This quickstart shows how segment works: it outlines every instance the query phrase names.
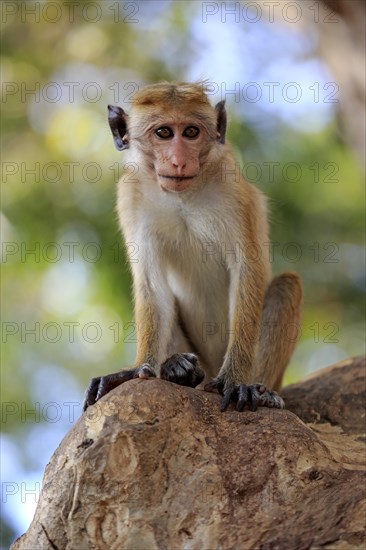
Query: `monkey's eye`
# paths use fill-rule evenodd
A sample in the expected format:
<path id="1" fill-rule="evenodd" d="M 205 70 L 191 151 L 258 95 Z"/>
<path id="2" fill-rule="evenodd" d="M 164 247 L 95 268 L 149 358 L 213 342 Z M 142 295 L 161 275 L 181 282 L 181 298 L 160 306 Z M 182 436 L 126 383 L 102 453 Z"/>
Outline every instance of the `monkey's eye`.
<path id="1" fill-rule="evenodd" d="M 188 126 L 190 127 L 185 128 L 182 135 L 185 137 L 190 138 L 192 139 L 197 137 L 199 135 L 200 131 L 201 130 L 197 127 L 193 126 Z"/>
<path id="2" fill-rule="evenodd" d="M 168 127 L 162 127 L 155 130 L 155 134 L 160 138 L 163 139 L 168 139 L 173 137 L 174 135 L 172 130 Z"/>

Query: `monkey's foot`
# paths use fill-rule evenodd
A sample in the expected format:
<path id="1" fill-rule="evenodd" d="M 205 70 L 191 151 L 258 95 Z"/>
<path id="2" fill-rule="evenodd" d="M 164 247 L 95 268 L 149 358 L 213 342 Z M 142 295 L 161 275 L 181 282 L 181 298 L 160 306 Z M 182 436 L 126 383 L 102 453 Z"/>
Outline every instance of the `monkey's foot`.
<path id="1" fill-rule="evenodd" d="M 194 388 L 204 379 L 205 374 L 203 370 L 200 366 L 196 355 L 189 353 L 184 353 L 182 354 L 174 354 L 161 365 L 160 372 L 160 378 L 177 384 Z"/>
<path id="2" fill-rule="evenodd" d="M 220 379 L 215 379 L 206 385 L 205 386 L 204 390 L 212 392 L 216 389 L 223 397 L 221 403 L 221 411 L 225 411 L 232 399 L 235 402 L 237 411 L 242 411 L 246 405 L 251 411 L 256 411 L 259 406 L 274 408 L 284 408 L 285 405 L 283 399 L 274 391 L 270 391 L 262 384 L 254 384 L 246 385 L 244 384 L 225 386 L 224 381 Z"/>
<path id="3" fill-rule="evenodd" d="M 85 393 L 83 408 L 84 412 L 89 406 L 94 404 L 102 397 L 116 387 L 127 381 L 136 378 L 144 378 L 157 377 L 152 367 L 147 364 L 144 364 L 140 367 L 128 370 L 124 370 L 119 372 L 100 377 L 93 378 L 90 383 Z"/>

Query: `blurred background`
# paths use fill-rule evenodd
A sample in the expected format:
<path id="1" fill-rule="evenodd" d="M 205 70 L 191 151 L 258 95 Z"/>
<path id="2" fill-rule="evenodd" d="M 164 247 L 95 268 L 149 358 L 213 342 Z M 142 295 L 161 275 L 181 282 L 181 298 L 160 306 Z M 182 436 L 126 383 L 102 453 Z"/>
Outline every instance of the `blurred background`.
<path id="1" fill-rule="evenodd" d="M 107 122 L 106 107 L 109 102 L 127 109 L 133 93 L 143 84 L 165 80 L 192 81 L 207 79 L 212 103 L 226 98 L 229 121 L 228 135 L 243 175 L 267 194 L 270 205 L 272 229 L 270 251 L 274 273 L 294 269 L 302 275 L 306 292 L 300 340 L 285 381 L 291 383 L 322 367 L 364 351 L 364 260 L 363 243 L 365 119 L 364 2 L 356 0 L 280 2 L 206 2 L 192 1 L 16 2 L 4 0 L 1 4 L 2 50 L 2 212 L 2 360 L 1 383 L 2 417 L 2 549 L 27 528 L 33 516 L 45 466 L 59 442 L 80 416 L 84 389 L 92 376 L 113 372 L 133 363 L 135 346 L 130 276 L 115 213 L 116 184 L 123 170 L 123 153 L 116 152 Z"/>

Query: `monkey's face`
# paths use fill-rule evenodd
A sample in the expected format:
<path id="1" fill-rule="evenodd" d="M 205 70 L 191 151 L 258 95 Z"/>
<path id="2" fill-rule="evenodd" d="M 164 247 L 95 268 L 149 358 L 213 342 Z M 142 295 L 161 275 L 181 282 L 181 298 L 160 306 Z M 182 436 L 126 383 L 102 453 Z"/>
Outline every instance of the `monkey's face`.
<path id="1" fill-rule="evenodd" d="M 166 192 L 181 193 L 196 183 L 199 175 L 202 162 L 202 154 L 205 148 L 204 146 L 207 141 L 207 135 L 205 129 L 195 121 L 186 120 L 179 122 L 167 119 L 164 123 L 160 123 L 149 130 L 149 141 L 151 145 L 151 149 L 154 153 L 153 163 L 155 175 L 162 190 Z"/>
<path id="2" fill-rule="evenodd" d="M 173 102 L 147 98 L 143 103 L 133 104 L 129 119 L 129 135 L 131 154 L 138 154 L 138 164 L 147 168 L 151 181 L 155 181 L 162 191 L 172 193 L 182 193 L 189 189 L 194 189 L 202 185 L 202 171 L 208 155 L 215 146 L 219 144 L 217 132 L 217 113 L 207 101 L 197 105 L 196 101 L 177 100 Z"/>
<path id="3" fill-rule="evenodd" d="M 144 175 L 144 181 L 156 182 L 163 192 L 182 193 L 187 190 L 199 188 L 206 180 L 203 174 L 217 157 L 224 154 L 226 123 L 226 115 L 223 100 L 214 108 L 210 105 L 202 84 L 174 84 L 165 83 L 143 87 L 134 97 L 130 116 L 121 107 L 109 106 L 109 122 L 117 150 L 129 149 L 130 160 L 136 163 Z"/>

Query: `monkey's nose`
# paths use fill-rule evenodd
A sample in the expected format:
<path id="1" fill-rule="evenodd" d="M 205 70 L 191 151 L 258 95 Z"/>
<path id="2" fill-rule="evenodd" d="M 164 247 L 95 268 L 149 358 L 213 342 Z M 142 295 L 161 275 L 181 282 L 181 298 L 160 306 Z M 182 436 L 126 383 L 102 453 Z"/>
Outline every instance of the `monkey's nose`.
<path id="1" fill-rule="evenodd" d="M 184 175 L 183 173 L 185 168 L 186 168 L 186 163 L 181 163 L 173 161 L 173 167 L 175 168 L 176 174 L 176 175 L 180 177 Z"/>

